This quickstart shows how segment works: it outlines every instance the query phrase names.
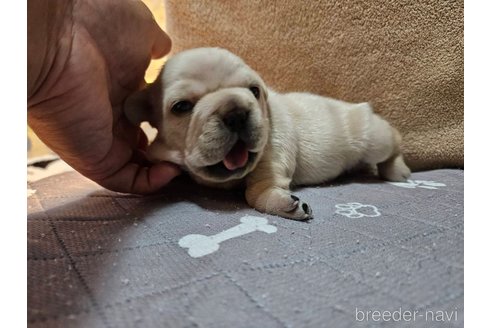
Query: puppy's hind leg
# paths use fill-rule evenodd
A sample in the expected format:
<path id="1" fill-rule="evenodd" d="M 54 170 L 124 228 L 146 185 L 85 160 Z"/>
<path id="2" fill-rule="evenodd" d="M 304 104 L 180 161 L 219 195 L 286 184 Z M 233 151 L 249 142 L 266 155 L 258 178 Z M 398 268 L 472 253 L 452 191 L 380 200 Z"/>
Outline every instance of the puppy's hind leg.
<path id="1" fill-rule="evenodd" d="M 375 115 L 373 119 L 373 123 L 371 127 L 370 136 L 370 145 L 365 158 L 364 161 L 370 164 L 376 164 L 378 168 L 378 172 L 380 177 L 385 180 L 399 182 L 406 181 L 410 176 L 411 172 L 405 163 L 400 150 L 401 137 L 398 131 L 394 128 L 390 126 L 388 122 Z"/>
<path id="2" fill-rule="evenodd" d="M 398 154 L 383 162 L 378 164 L 378 171 L 381 178 L 385 180 L 397 182 L 403 182 L 407 180 L 410 176 L 411 172 L 410 170 L 404 162 L 403 158 L 401 154 Z"/>

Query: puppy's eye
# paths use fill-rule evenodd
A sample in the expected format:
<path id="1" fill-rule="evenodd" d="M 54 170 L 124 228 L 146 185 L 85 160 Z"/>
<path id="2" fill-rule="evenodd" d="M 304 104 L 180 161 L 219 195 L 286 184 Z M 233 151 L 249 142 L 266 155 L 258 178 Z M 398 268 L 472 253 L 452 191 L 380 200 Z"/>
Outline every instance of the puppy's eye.
<path id="1" fill-rule="evenodd" d="M 260 93 L 260 91 L 258 87 L 256 86 L 251 86 L 249 89 L 253 94 L 256 99 L 259 99 Z"/>
<path id="2" fill-rule="evenodd" d="M 183 114 L 192 111 L 194 104 L 189 101 L 179 101 L 172 106 L 171 111 L 175 114 Z"/>

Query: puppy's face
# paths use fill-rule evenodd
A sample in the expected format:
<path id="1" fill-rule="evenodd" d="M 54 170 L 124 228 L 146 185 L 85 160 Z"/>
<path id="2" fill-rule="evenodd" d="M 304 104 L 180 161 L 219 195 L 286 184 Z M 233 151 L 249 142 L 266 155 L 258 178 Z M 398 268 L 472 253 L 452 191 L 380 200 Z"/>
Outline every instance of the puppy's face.
<path id="1" fill-rule="evenodd" d="M 267 88 L 259 76 L 238 57 L 223 49 L 213 48 L 197 48 L 179 53 L 168 61 L 158 81 L 128 102 L 124 110 L 130 118 L 137 115 L 128 111 L 147 111 L 147 119 L 141 118 L 137 120 L 147 120 L 158 129 L 158 135 L 148 150 L 152 161 L 173 161 L 185 167 L 192 175 L 208 182 L 219 183 L 243 178 L 254 169 L 260 158 L 267 142 L 269 129 L 267 96 Z"/>

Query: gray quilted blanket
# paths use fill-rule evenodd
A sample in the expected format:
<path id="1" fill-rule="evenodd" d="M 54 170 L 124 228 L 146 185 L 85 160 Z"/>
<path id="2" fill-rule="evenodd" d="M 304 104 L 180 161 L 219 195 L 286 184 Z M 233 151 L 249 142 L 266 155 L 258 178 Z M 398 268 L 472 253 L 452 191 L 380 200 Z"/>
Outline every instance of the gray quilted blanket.
<path id="1" fill-rule="evenodd" d="M 259 213 L 247 206 L 240 191 L 221 191 L 198 186 L 185 178 L 179 179 L 160 194 L 145 197 L 108 192 L 74 172 L 65 173 L 28 184 L 28 327 L 463 327 L 463 171 L 448 169 L 414 173 L 408 183 L 389 183 L 367 178 L 344 178 L 323 186 L 297 189 L 295 193 L 309 202 L 316 218 L 308 223 L 292 221 Z"/>

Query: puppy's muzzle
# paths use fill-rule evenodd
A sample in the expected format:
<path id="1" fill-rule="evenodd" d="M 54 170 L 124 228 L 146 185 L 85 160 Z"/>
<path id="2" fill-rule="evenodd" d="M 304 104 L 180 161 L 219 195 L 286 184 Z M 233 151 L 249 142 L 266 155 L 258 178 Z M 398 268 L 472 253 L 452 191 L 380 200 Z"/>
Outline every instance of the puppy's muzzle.
<path id="1" fill-rule="evenodd" d="M 226 127 L 232 132 L 241 133 L 246 129 L 247 123 L 249 116 L 249 110 L 242 108 L 234 108 L 229 111 L 224 115 L 222 119 Z"/>
<path id="2" fill-rule="evenodd" d="M 267 137 L 263 117 L 262 109 L 249 91 L 237 88 L 232 90 L 221 90 L 204 98 L 198 106 L 202 106 L 209 111 L 207 116 L 203 117 L 202 129 L 194 144 L 187 156 L 187 164 L 190 170 L 205 180 L 220 181 L 225 181 L 242 178 L 255 167 Z"/>

